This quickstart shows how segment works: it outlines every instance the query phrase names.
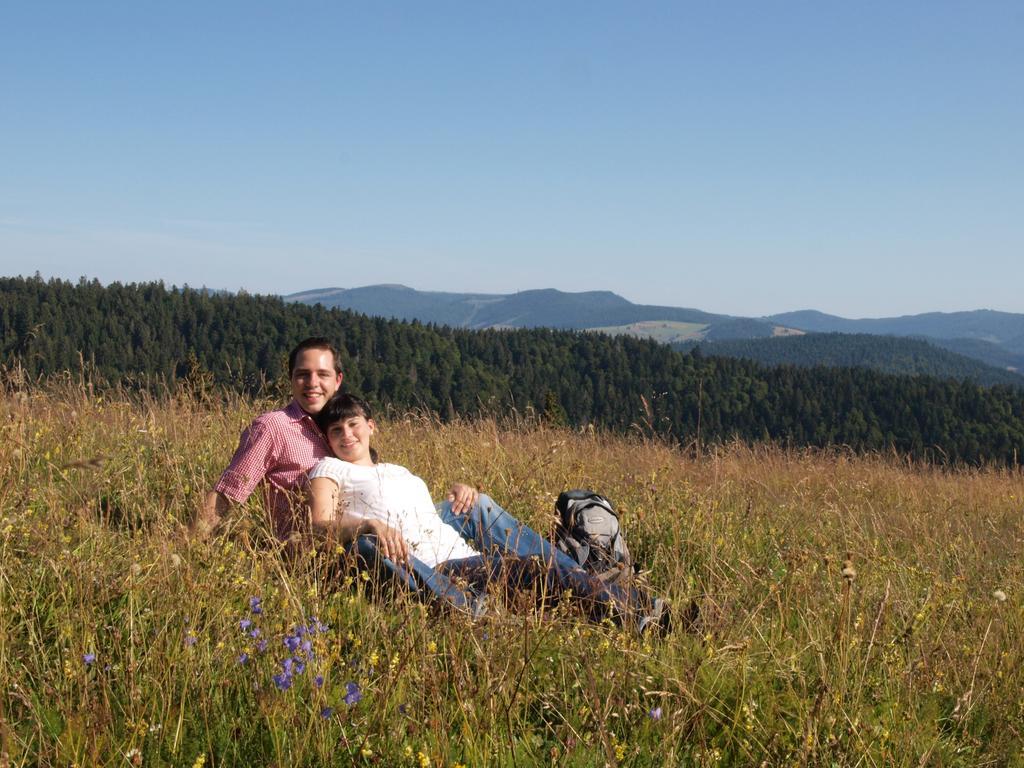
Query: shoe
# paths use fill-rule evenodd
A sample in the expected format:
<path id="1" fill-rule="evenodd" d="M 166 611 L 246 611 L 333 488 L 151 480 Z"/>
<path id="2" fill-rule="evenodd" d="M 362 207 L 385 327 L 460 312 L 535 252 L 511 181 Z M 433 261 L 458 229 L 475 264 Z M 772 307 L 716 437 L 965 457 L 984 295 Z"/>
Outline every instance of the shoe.
<path id="1" fill-rule="evenodd" d="M 489 604 L 484 593 L 472 600 L 470 607 L 471 616 L 474 621 L 482 618 L 489 613 Z"/>
<path id="2" fill-rule="evenodd" d="M 650 612 L 640 617 L 638 628 L 639 633 L 642 637 L 646 637 L 652 633 L 658 637 L 663 637 L 671 632 L 672 625 L 670 604 L 667 599 L 654 598 Z"/>

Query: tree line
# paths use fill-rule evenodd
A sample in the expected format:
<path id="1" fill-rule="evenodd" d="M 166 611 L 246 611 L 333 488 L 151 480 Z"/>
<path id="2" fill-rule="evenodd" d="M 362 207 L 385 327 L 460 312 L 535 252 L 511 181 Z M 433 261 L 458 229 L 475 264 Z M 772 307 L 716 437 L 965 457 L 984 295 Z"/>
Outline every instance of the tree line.
<path id="1" fill-rule="evenodd" d="M 0 358 L 8 365 L 19 364 L 34 377 L 87 366 L 108 381 L 151 388 L 200 374 L 218 386 L 254 394 L 282 377 L 288 350 L 305 336 L 323 335 L 337 342 L 348 387 L 381 404 L 430 410 L 445 418 L 531 409 L 545 418 L 575 426 L 589 424 L 616 430 L 640 429 L 679 441 L 769 440 L 792 446 L 845 445 L 859 451 L 896 451 L 916 458 L 955 463 L 1017 463 L 1024 450 L 1024 390 L 921 376 L 900 376 L 853 368 L 767 367 L 748 360 L 708 356 L 697 349 L 685 354 L 653 341 L 584 332 L 531 329 L 474 331 L 369 317 L 347 311 L 282 302 L 279 298 L 166 287 L 161 283 L 101 285 L 98 281 L 45 280 L 38 278 L 0 278 Z"/>

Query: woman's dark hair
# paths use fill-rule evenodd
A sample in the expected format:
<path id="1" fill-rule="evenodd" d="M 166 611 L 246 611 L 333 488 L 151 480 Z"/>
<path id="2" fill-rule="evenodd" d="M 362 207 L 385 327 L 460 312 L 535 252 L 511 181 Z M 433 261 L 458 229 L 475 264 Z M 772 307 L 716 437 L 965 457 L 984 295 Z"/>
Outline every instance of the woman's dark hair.
<path id="1" fill-rule="evenodd" d="M 372 410 L 368 402 L 359 396 L 348 393 L 336 392 L 313 417 L 314 421 L 326 437 L 330 426 L 355 416 L 362 416 L 368 420 L 372 417 Z M 372 446 L 369 451 L 371 459 L 375 464 L 379 460 L 377 452 Z"/>

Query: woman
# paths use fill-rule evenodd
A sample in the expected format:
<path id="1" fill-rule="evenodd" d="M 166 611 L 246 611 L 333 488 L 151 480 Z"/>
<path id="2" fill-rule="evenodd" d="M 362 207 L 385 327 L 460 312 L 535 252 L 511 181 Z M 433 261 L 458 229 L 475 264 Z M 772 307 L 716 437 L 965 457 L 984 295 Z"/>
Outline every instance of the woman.
<path id="1" fill-rule="evenodd" d="M 649 602 L 635 590 L 605 584 L 585 571 L 545 539 L 497 506 L 488 496 L 481 495 L 477 504 L 465 515 L 453 514 L 450 503 L 435 509 L 425 482 L 404 467 L 380 462 L 371 444 L 376 428 L 368 403 L 354 395 L 337 393 L 314 418 L 326 437 L 335 457 L 322 459 L 309 474 L 313 530 L 354 545 L 364 560 L 378 563 L 386 573 L 421 593 L 426 592 L 476 616 L 481 613 L 486 586 L 497 581 L 516 588 L 541 586 L 545 594 L 556 594 L 571 589 L 573 596 L 582 601 L 590 617 L 599 620 L 608 616 L 620 622 L 635 624 L 641 631 L 652 624 L 664 629 L 667 623 L 662 601 Z M 466 590 L 456 586 L 455 581 L 470 584 Z"/>

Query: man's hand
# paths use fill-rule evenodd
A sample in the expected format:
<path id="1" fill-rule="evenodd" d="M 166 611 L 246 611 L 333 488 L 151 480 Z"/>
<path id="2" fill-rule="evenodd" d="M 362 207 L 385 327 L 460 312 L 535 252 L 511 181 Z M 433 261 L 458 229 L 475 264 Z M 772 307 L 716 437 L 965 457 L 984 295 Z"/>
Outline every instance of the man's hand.
<path id="1" fill-rule="evenodd" d="M 378 520 L 367 520 L 365 533 L 376 535 L 378 549 L 384 557 L 398 563 L 406 563 L 409 555 L 407 544 L 399 530 L 389 526 Z"/>
<path id="2" fill-rule="evenodd" d="M 211 490 L 206 494 L 202 505 L 193 519 L 189 531 L 189 537 L 198 540 L 206 539 L 213 533 L 230 510 L 230 501 L 221 493 Z"/>
<path id="3" fill-rule="evenodd" d="M 452 503 L 452 512 L 457 515 L 465 513 L 477 503 L 479 497 L 479 493 L 476 488 L 462 483 L 455 483 L 445 499 Z"/>

